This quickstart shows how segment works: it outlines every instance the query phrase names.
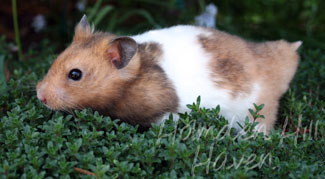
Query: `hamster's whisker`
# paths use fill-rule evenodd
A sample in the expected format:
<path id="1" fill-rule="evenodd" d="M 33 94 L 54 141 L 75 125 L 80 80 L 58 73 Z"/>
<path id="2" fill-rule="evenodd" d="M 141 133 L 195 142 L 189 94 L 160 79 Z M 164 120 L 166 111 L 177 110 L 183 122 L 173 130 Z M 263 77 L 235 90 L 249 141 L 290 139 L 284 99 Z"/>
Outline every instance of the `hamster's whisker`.
<path id="1" fill-rule="evenodd" d="M 67 108 L 71 109 L 75 109 L 80 110 L 84 109 L 78 104 L 75 104 L 69 101 L 67 101 L 60 97 L 59 99 L 64 103 L 68 105 L 66 106 L 70 106 Z"/>
<path id="2" fill-rule="evenodd" d="M 33 84 L 26 84 L 23 86 L 27 87 L 25 86 L 29 87 L 37 89 L 36 88 L 36 83 L 35 85 Z"/>
<path id="3" fill-rule="evenodd" d="M 36 92 L 36 90 L 34 89 L 28 89 L 25 91 L 32 92 Z"/>
<path id="4" fill-rule="evenodd" d="M 71 109 L 67 109 L 70 113 L 71 114 L 73 115 L 73 110 Z"/>
<path id="5" fill-rule="evenodd" d="M 69 114 L 73 114 L 71 113 L 73 112 L 68 109 L 66 109 L 62 110 Z"/>

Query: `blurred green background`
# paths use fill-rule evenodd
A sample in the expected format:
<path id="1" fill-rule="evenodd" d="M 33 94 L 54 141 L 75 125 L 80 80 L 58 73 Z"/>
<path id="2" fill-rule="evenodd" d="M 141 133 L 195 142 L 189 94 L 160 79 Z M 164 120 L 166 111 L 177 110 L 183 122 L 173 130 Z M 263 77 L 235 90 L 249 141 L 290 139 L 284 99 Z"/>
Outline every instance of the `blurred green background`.
<path id="1" fill-rule="evenodd" d="M 250 0 L 241 1 L 235 0 L 217 0 L 213 1 L 205 0 L 166 0 L 162 1 L 152 0 L 51 0 L 26 1 L 18 0 L 17 3 L 18 21 L 23 50 L 25 53 L 31 47 L 39 47 L 40 40 L 45 39 L 49 39 L 50 43 L 58 46 L 60 50 L 66 46 L 71 40 L 75 24 L 79 21 L 83 14 L 87 14 L 91 22 L 95 24 L 96 28 L 104 31 L 108 31 L 120 34 L 133 34 L 145 31 L 154 28 L 166 27 L 177 24 L 190 24 L 194 23 L 194 18 L 204 11 L 205 6 L 210 3 L 214 3 L 218 8 L 218 13 L 216 21 L 217 28 L 252 39 L 259 40 L 267 40 L 283 38 L 289 40 L 303 40 L 305 44 L 315 47 L 325 49 L 325 33 L 325 13 L 321 13 L 324 9 L 325 1 L 321 0 L 260 0 L 262 1 Z M 0 9 L 0 34 L 6 36 L 7 42 L 14 41 L 14 34 L 12 16 L 12 2 L 8 0 L 2 1 Z M 37 20 L 36 16 L 42 16 L 46 24 L 44 28 L 37 33 L 33 27 L 33 21 Z"/>

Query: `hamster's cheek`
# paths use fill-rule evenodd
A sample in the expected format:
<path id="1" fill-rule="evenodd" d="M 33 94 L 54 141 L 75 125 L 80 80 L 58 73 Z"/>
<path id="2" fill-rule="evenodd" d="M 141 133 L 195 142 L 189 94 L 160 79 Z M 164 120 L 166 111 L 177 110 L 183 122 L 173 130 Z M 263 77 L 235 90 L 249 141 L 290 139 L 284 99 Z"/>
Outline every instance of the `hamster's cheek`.
<path id="1" fill-rule="evenodd" d="M 46 91 L 45 95 L 46 101 L 46 106 L 51 109 L 56 110 L 63 110 L 69 108 L 69 107 L 71 104 L 72 103 L 67 100 L 69 99 L 67 94 L 63 88 L 57 87 L 53 87 Z"/>
<path id="2" fill-rule="evenodd" d="M 58 88 L 54 88 L 54 91 L 53 91 L 55 95 L 53 95 L 54 99 L 53 100 L 55 104 L 58 108 L 65 109 L 69 107 L 69 106 L 73 104 L 70 102 L 70 98 L 71 98 L 69 94 L 68 94 L 64 88 L 56 87 Z"/>

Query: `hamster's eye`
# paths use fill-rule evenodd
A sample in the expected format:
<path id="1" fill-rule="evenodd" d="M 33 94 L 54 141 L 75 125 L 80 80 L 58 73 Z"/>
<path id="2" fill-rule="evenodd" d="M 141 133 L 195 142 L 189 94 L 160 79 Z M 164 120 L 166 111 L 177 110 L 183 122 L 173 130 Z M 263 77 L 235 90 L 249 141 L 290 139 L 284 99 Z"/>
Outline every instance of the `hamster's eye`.
<path id="1" fill-rule="evenodd" d="M 69 73 L 68 77 L 73 80 L 76 81 L 80 80 L 82 76 L 82 72 L 78 69 L 72 69 Z"/>

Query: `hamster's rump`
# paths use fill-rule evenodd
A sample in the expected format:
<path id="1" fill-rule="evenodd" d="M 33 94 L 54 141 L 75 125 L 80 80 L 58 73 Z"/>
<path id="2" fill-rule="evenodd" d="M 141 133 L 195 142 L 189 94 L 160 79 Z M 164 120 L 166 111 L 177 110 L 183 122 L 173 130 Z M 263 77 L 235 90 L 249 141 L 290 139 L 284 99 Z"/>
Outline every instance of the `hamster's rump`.
<path id="1" fill-rule="evenodd" d="M 276 118 L 277 109 L 280 98 L 288 88 L 288 86 L 295 73 L 298 63 L 299 57 L 296 51 L 301 44 L 300 42 L 291 44 L 283 40 L 270 42 L 258 43 L 248 42 L 236 36 L 228 34 L 224 32 L 199 27 L 187 26 L 177 26 L 160 30 L 150 31 L 146 33 L 132 37 L 139 43 L 151 41 L 159 43 L 164 52 L 160 64 L 175 87 L 180 103 L 177 111 L 183 112 L 187 111 L 185 105 L 194 102 L 197 96 L 201 95 L 201 105 L 210 108 L 220 105 L 222 114 L 235 125 L 238 122 L 242 123 L 248 114 L 248 108 L 253 108 L 253 103 L 265 105 L 265 109 L 261 112 L 267 119 L 259 119 L 261 131 L 268 132 L 272 128 Z"/>

